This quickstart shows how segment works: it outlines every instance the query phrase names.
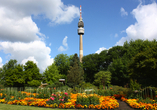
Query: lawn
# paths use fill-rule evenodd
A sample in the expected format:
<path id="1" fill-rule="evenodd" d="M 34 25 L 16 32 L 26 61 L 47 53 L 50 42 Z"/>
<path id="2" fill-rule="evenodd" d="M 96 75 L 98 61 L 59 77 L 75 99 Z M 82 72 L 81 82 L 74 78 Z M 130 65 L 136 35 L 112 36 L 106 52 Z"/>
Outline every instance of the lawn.
<path id="1" fill-rule="evenodd" d="M 0 104 L 0 110 L 65 110 L 65 109 L 52 108 L 54 109 L 51 108 L 47 108 L 41 107 L 27 106 L 15 105 L 4 104 Z M 73 110 L 71 109 L 69 109 L 69 110 Z M 67 109 L 67 110 L 68 110 L 68 109 Z"/>

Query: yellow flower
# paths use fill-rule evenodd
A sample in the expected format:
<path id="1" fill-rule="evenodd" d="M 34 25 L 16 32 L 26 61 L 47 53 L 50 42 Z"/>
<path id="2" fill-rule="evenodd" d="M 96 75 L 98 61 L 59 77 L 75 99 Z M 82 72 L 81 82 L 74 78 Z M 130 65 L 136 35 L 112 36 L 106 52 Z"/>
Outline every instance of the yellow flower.
<path id="1" fill-rule="evenodd" d="M 86 108 L 89 106 L 85 105 L 83 106 Z"/>
<path id="2" fill-rule="evenodd" d="M 53 108 L 53 104 L 50 104 L 49 107 Z"/>
<path id="3" fill-rule="evenodd" d="M 70 105 L 70 108 L 75 108 L 75 106 L 74 105 Z"/>
<path id="4" fill-rule="evenodd" d="M 49 107 L 49 103 L 48 105 L 47 103 L 45 107 Z"/>

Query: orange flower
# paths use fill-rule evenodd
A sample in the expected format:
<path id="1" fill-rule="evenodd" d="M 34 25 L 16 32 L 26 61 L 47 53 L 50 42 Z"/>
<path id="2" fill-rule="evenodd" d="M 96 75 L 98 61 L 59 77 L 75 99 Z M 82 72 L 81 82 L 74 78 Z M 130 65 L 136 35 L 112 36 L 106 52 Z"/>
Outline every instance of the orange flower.
<path id="1" fill-rule="evenodd" d="M 88 108 L 94 109 L 96 107 L 92 104 L 88 106 L 90 107 Z"/>
<path id="2" fill-rule="evenodd" d="M 60 103 L 59 106 L 59 108 L 65 108 L 65 105 L 62 103 Z"/>

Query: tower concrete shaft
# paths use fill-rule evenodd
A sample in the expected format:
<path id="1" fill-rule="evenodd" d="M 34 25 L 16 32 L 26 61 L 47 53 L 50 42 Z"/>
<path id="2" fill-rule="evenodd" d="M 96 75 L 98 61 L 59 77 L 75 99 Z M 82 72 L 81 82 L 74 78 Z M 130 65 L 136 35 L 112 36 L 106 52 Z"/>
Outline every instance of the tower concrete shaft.
<path id="1" fill-rule="evenodd" d="M 80 35 L 80 41 L 79 46 L 80 44 L 79 53 L 80 61 L 82 64 L 83 51 L 83 37 L 82 39 L 83 36 L 81 35 L 84 35 L 84 27 L 83 29 L 84 25 L 82 18 L 81 7 L 80 5 L 80 18 L 78 24 L 78 35 Z"/>
<path id="2" fill-rule="evenodd" d="M 81 33 L 80 38 L 80 46 L 79 51 L 80 55 L 79 53 L 80 61 L 82 64 L 83 52 L 83 42 L 82 37 L 83 37 Z"/>

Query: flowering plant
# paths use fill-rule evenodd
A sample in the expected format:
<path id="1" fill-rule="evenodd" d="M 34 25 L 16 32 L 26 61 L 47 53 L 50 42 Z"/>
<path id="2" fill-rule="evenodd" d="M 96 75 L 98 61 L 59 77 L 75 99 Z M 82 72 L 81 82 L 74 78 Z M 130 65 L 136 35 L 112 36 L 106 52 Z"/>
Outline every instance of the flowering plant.
<path id="1" fill-rule="evenodd" d="M 98 96 L 95 94 L 90 94 L 88 95 L 84 93 L 77 96 L 76 104 L 86 105 L 89 106 L 90 104 L 94 104 L 95 105 L 99 104 L 99 96 Z"/>
<path id="2" fill-rule="evenodd" d="M 51 97 L 45 102 L 48 104 L 54 104 L 55 103 L 59 105 L 60 103 L 64 103 L 68 101 L 68 96 L 69 98 L 68 93 L 65 92 L 65 93 L 60 92 L 62 93 L 51 94 Z"/>

